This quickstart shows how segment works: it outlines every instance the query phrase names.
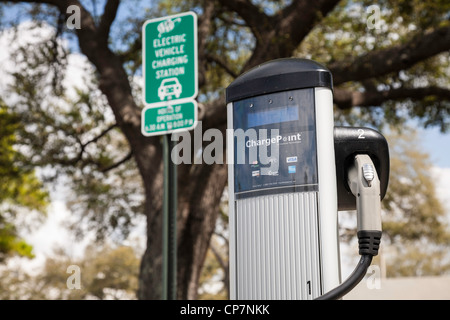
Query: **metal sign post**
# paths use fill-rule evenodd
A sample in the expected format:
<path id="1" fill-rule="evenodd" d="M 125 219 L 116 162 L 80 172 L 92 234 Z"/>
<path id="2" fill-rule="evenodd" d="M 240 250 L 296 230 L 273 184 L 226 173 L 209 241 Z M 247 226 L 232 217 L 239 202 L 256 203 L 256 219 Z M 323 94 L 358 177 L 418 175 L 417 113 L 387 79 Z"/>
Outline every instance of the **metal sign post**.
<path id="1" fill-rule="evenodd" d="M 176 236 L 177 230 L 176 223 L 177 201 L 177 169 L 175 164 L 170 158 L 174 143 L 171 138 L 172 133 L 182 132 L 194 129 L 197 123 L 197 103 L 195 99 L 198 93 L 197 24 L 197 16 L 193 11 L 145 21 L 142 29 L 143 43 L 143 75 L 144 79 L 143 100 L 145 107 L 142 112 L 141 121 L 141 133 L 146 136 L 162 135 L 164 172 L 163 227 L 163 289 L 162 298 L 166 300 L 176 300 L 177 243 Z"/>
<path id="2" fill-rule="evenodd" d="M 170 161 L 170 154 L 174 143 L 171 139 L 171 134 L 166 134 L 162 136 L 163 142 L 163 172 L 164 176 L 163 187 L 164 191 L 163 208 L 163 274 L 162 278 L 163 282 L 163 289 L 162 298 L 165 300 L 176 300 L 177 276 L 176 277 L 177 263 L 177 228 L 176 224 L 177 212 L 177 168 L 175 164 Z"/>

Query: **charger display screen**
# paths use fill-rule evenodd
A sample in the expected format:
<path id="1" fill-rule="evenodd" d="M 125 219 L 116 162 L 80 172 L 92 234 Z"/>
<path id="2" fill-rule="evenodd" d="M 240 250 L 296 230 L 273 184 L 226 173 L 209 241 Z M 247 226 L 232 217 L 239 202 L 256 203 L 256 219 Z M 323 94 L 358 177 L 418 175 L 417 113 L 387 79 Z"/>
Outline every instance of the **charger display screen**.
<path id="1" fill-rule="evenodd" d="M 299 119 L 299 114 L 298 105 L 288 106 L 277 107 L 272 109 L 248 113 L 247 118 L 247 127 L 251 128 L 252 127 L 259 127 L 259 126 L 283 122 L 296 121 Z"/>

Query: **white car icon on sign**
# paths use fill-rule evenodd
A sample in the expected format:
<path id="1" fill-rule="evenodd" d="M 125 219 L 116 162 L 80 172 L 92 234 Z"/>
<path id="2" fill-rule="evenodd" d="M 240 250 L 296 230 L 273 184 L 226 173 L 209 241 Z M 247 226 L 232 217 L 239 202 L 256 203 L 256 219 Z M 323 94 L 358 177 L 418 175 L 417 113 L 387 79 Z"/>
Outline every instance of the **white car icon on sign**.
<path id="1" fill-rule="evenodd" d="M 166 97 L 170 97 L 174 95 L 177 98 L 179 98 L 182 92 L 182 87 L 177 78 L 173 77 L 175 78 L 172 78 L 164 79 L 158 89 L 158 95 L 161 101 L 165 100 Z"/>

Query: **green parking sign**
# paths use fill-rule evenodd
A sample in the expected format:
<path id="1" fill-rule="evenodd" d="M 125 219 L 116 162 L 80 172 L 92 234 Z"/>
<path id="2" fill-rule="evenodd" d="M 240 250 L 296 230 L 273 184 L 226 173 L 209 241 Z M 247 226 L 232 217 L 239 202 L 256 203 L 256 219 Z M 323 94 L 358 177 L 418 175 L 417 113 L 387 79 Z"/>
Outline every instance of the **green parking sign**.
<path id="1" fill-rule="evenodd" d="M 163 105 L 169 103 L 173 100 L 188 99 L 193 99 L 197 96 L 198 90 L 197 41 L 197 15 L 193 12 L 185 12 L 185 13 L 149 20 L 144 23 L 143 28 L 143 67 L 144 85 L 143 96 L 145 104 L 152 104 Z"/>

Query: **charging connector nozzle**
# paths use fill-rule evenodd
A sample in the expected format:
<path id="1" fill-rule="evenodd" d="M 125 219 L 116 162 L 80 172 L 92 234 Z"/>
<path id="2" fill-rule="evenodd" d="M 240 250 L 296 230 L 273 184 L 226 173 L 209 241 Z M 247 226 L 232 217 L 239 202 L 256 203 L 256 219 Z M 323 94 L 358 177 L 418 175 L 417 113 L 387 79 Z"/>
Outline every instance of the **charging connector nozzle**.
<path id="1" fill-rule="evenodd" d="M 381 219 L 381 211 L 380 182 L 375 167 L 370 157 L 364 154 L 355 155 L 353 165 L 348 172 L 348 184 L 352 192 L 356 198 L 357 220 L 357 234 L 359 242 L 359 254 L 364 254 L 377 255 L 382 232 Z"/>

